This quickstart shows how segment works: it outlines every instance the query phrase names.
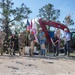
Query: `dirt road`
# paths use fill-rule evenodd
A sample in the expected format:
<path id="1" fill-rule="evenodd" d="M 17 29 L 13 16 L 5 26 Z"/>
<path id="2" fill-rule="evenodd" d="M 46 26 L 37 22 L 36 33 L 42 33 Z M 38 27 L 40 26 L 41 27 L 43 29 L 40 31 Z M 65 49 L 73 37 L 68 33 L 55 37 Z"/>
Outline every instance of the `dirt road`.
<path id="1" fill-rule="evenodd" d="M 43 58 L 45 57 L 39 56 L 35 56 L 31 57 L 27 56 L 21 56 L 15 55 L 17 56 L 3 55 L 5 56 L 0 56 L 0 75 L 75 75 L 75 61 L 74 57 L 73 60 L 70 56 L 69 58 L 66 56 L 60 56 L 56 57 L 50 56 Z"/>

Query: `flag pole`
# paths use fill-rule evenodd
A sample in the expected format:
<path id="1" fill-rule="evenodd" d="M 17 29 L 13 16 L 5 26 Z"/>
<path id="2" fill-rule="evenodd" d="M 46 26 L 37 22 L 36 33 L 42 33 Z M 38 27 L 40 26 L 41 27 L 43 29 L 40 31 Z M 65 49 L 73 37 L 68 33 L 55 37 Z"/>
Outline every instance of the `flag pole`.
<path id="1" fill-rule="evenodd" d="M 27 23 L 26 26 L 26 47 L 27 45 L 27 33 L 28 35 L 27 30 Z M 27 20 L 28 20 L 28 19 L 27 18 Z"/>

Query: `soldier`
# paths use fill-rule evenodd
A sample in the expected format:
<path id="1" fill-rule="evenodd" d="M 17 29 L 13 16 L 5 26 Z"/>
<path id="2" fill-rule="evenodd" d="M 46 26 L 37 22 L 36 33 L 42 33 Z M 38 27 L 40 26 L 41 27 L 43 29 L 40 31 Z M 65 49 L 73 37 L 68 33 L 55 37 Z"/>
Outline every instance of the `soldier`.
<path id="1" fill-rule="evenodd" d="M 24 33 L 22 32 L 24 31 L 20 31 L 19 42 L 19 55 L 25 55 L 25 38 L 26 38 Z"/>
<path id="2" fill-rule="evenodd" d="M 5 37 L 5 32 L 4 34 L 3 30 L 0 30 L 0 51 L 2 56 L 3 54 L 3 44 Z"/>
<path id="3" fill-rule="evenodd" d="M 8 49 L 9 45 L 8 35 L 6 33 L 5 36 L 3 44 L 3 51 L 7 53 L 8 54 L 9 53 Z"/>
<path id="4" fill-rule="evenodd" d="M 10 35 L 8 38 L 9 42 L 8 43 L 8 53 L 9 51 L 10 55 L 14 55 L 11 53 L 13 53 L 12 42 L 11 44 L 12 41 L 11 40 L 12 36 Z"/>
<path id="5" fill-rule="evenodd" d="M 13 31 L 11 38 L 11 48 L 13 52 L 13 55 L 15 55 L 15 51 L 18 50 L 18 38 Z"/>
<path id="6" fill-rule="evenodd" d="M 31 31 L 29 37 L 30 48 L 29 52 L 31 57 L 33 55 L 34 49 L 34 42 L 35 38 L 34 33 L 35 32 Z"/>

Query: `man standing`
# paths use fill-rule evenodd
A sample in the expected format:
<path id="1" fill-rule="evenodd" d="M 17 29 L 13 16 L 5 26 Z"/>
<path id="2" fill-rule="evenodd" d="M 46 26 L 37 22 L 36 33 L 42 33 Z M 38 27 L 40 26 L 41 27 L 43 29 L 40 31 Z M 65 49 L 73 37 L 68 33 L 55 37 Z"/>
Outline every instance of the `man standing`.
<path id="1" fill-rule="evenodd" d="M 70 53 L 70 32 L 69 34 L 68 29 L 65 28 L 64 31 L 64 41 L 65 51 L 65 55 L 68 55 L 69 57 Z"/>
<path id="2" fill-rule="evenodd" d="M 20 31 L 19 42 L 19 55 L 25 55 L 25 42 L 26 38 L 24 33 L 22 32 L 24 31 Z"/>
<path id="3" fill-rule="evenodd" d="M 18 48 L 18 38 L 15 34 L 15 32 L 13 32 L 10 40 L 11 40 L 11 49 L 13 53 L 14 56 L 15 54 L 15 52 Z"/>
<path id="4" fill-rule="evenodd" d="M 29 49 L 30 56 L 32 56 L 34 51 L 34 42 L 35 38 L 34 33 L 32 30 L 29 35 L 29 39 L 30 47 L 30 51 Z"/>
<path id="5" fill-rule="evenodd" d="M 3 30 L 0 30 L 0 51 L 2 56 L 3 54 L 3 45 L 5 37 L 5 34 Z"/>

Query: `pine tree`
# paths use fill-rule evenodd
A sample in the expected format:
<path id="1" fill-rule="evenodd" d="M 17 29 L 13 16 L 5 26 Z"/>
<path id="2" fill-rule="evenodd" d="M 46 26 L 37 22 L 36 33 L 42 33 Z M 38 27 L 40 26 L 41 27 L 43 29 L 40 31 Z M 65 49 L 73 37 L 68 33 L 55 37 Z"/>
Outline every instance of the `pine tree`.
<path id="1" fill-rule="evenodd" d="M 0 21 L 0 25 L 3 30 L 6 34 L 5 38 L 5 42 L 6 40 L 8 45 L 8 40 L 10 39 L 8 39 L 11 34 L 11 30 L 10 27 L 13 27 L 11 26 L 16 25 L 16 21 L 22 21 L 24 19 L 28 18 L 28 16 L 32 11 L 27 7 L 26 6 L 23 2 L 20 7 L 17 7 L 13 8 L 14 2 L 13 4 L 12 0 L 0 0 L 0 16 L 1 14 Z"/>

